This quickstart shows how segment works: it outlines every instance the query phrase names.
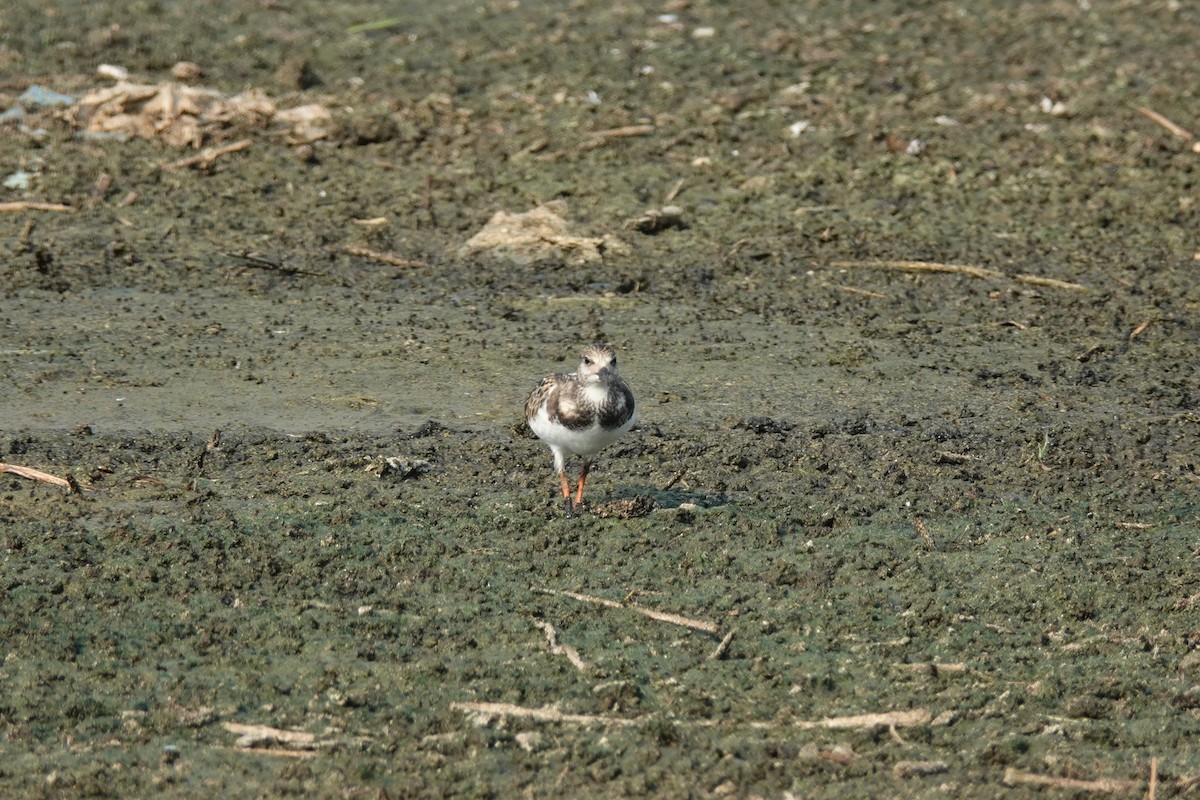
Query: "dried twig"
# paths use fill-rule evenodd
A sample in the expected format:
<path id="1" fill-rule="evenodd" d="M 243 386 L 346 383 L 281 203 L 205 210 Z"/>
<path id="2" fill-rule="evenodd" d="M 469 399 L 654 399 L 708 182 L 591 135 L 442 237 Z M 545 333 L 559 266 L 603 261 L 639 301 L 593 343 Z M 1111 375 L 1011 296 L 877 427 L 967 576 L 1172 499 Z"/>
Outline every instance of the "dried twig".
<path id="1" fill-rule="evenodd" d="M 507 703 L 481 702 L 451 702 L 450 708 L 470 715 L 477 724 L 486 724 L 496 718 L 513 717 L 541 722 L 574 724 L 590 726 L 623 727 L 641 723 L 646 718 L 633 718 L 567 713 L 549 705 L 538 708 L 529 708 Z M 932 718 L 931 712 L 923 709 L 915 709 L 910 711 L 827 718 L 815 721 L 799 721 L 793 724 L 802 729 L 826 728 L 831 729 L 844 729 L 886 727 L 894 731 L 898 728 L 927 724 Z M 690 724 L 707 727 L 747 725 L 756 729 L 778 728 L 778 723 L 756 721 L 747 723 L 721 719 L 690 720 L 672 720 L 677 724 Z"/>
<path id="2" fill-rule="evenodd" d="M 1149 782 L 1147 794 L 1147 800 L 1156 800 L 1156 795 L 1158 779 L 1158 759 L 1155 755 L 1150 762 L 1150 769 Z"/>
<path id="3" fill-rule="evenodd" d="M 900 260 L 896 261 L 867 260 L 863 261 L 846 261 L 832 262 L 829 266 L 842 269 L 857 268 L 883 269 L 919 273 L 940 273 L 959 274 L 977 278 L 994 280 L 1011 279 L 1005 273 L 976 266 L 935 262 Z M 1087 292 L 1089 288 L 1080 284 L 1028 274 L 1010 276 L 1013 281 L 1051 288 L 1055 288 L 1083 292 Z"/>
<path id="4" fill-rule="evenodd" d="M 264 725 L 227 722 L 222 724 L 226 730 L 239 736 L 234 746 L 239 752 L 251 753 L 281 757 L 304 758 L 314 757 L 318 749 L 348 742 L 361 744 L 370 741 L 369 737 L 356 736 L 318 739 L 316 734 L 305 731 L 282 729 Z"/>
<path id="5" fill-rule="evenodd" d="M 1088 288 L 1081 284 L 1033 275 L 1027 274 L 1020 274 L 1013 277 L 1013 280 L 1024 283 L 1050 288 L 1054 288 L 1080 292 L 1087 292 Z"/>
<path id="6" fill-rule="evenodd" d="M 75 210 L 71 207 L 63 204 L 37 201 L 13 201 L 9 202 L 0 202 L 0 212 L 15 212 L 27 210 L 52 211 L 58 211 L 67 212 Z"/>
<path id="7" fill-rule="evenodd" d="M 626 718 L 564 713 L 551 706 L 544 706 L 540 708 L 528 708 L 506 703 L 472 702 L 453 702 L 450 706 L 452 710 L 457 710 L 471 715 L 479 723 L 485 723 L 496 717 L 514 717 L 543 722 L 566 723 L 585 725 L 613 726 L 620 727 L 637 724 L 642 720 L 635 718 Z"/>
<path id="8" fill-rule="evenodd" d="M 932 675 L 936 675 L 954 673 L 964 673 L 967 669 L 967 664 L 959 662 L 923 662 L 921 663 L 896 663 L 892 665 L 895 669 L 913 672 L 927 673 Z"/>
<path id="9" fill-rule="evenodd" d="M 1140 324 L 1132 330 L 1129 336 L 1130 339 L 1135 338 L 1145 331 L 1155 320 L 1153 319 L 1148 319 Z"/>
<path id="10" fill-rule="evenodd" d="M 820 728 L 837 729 L 886 727 L 890 728 L 911 727 L 929 723 L 932 719 L 932 713 L 925 709 L 914 709 L 909 711 L 874 713 L 841 717 L 831 717 L 813 721 L 796 721 L 795 726 L 804 729 Z"/>
<path id="11" fill-rule="evenodd" d="M 0 463 L 0 472 L 11 473 L 28 479 L 51 484 L 65 488 L 74 490 L 70 480 L 53 475 L 34 468 L 12 464 Z"/>
<path id="12" fill-rule="evenodd" d="M 934 262 L 901 260 L 895 261 L 865 260 L 867 261 L 844 261 L 834 262 L 829 265 L 838 268 L 860 268 L 883 269 L 923 273 L 945 273 L 962 274 L 977 278 L 990 279 L 1002 279 L 1006 277 L 1003 273 L 971 265 L 963 265 Z"/>
<path id="13" fill-rule="evenodd" d="M 731 644 L 736 632 L 736 629 L 731 628 L 726 634 L 719 644 L 707 658 L 707 660 L 723 660 L 727 655 Z"/>
<path id="14" fill-rule="evenodd" d="M 430 266 L 425 262 L 401 258 L 359 246 L 353 245 L 345 245 L 343 249 L 347 253 L 399 267 L 416 267 L 421 268 Z"/>
<path id="15" fill-rule="evenodd" d="M 556 629 L 550 623 L 543 621 L 534 621 L 535 626 L 542 630 L 546 637 L 549 648 L 553 654 L 565 656 L 577 670 L 585 674 L 590 672 L 590 668 L 580 656 L 577 650 L 571 646 L 559 643 Z"/>
<path id="16" fill-rule="evenodd" d="M 677 197 L 685 182 L 683 178 L 679 178 L 676 182 L 664 197 L 664 203 L 669 204 Z"/>
<path id="17" fill-rule="evenodd" d="M 226 730 L 239 735 L 237 746 L 241 748 L 256 748 L 267 742 L 276 742 L 295 748 L 310 749 L 317 746 L 316 735 L 311 733 L 302 731 L 281 729 L 263 725 L 226 722 L 222 725 Z"/>
<path id="18" fill-rule="evenodd" d="M 660 489 L 660 491 L 667 491 L 676 485 L 685 475 L 688 469 L 687 465 L 683 465 Z"/>
<path id="19" fill-rule="evenodd" d="M 285 265 L 267 258 L 246 252 L 224 252 L 226 256 L 243 260 L 247 267 L 279 272 L 286 275 L 299 275 L 324 276 L 324 273 L 306 270 Z"/>
<path id="20" fill-rule="evenodd" d="M 581 601 L 605 606 L 611 608 L 621 608 L 631 610 L 653 619 L 691 629 L 715 636 L 719 634 L 720 630 L 716 625 L 666 612 L 662 612 L 631 603 L 626 603 L 574 592 L 539 588 L 535 587 L 534 591 L 544 594 L 566 597 Z"/>
<path id="21" fill-rule="evenodd" d="M 1091 780 L 1077 779 L 1043 775 L 1025 772 L 1012 768 L 1008 768 L 1005 773 L 1002 782 L 1010 786 L 1022 785 L 1049 786 L 1084 791 L 1116 793 L 1129 791 L 1138 787 L 1139 782 L 1130 780 L 1122 780 L 1107 778 Z"/>
<path id="22" fill-rule="evenodd" d="M 216 160 L 223 156 L 249 148 L 252 144 L 251 139 L 245 139 L 219 147 L 205 149 L 196 155 L 165 164 L 162 169 L 167 171 L 184 168 L 195 167 L 205 170 L 209 169 Z"/>
<path id="23" fill-rule="evenodd" d="M 1137 109 L 1141 114 L 1170 132 L 1177 137 L 1190 140 L 1194 138 L 1191 132 L 1175 123 L 1157 112 L 1145 106 L 1140 106 Z"/>
<path id="24" fill-rule="evenodd" d="M 595 149 L 605 145 L 613 139 L 626 138 L 647 135 L 655 132 L 655 126 L 648 124 L 624 126 L 607 130 L 592 132 L 589 139 L 580 145 L 581 150 Z"/>
<path id="25" fill-rule="evenodd" d="M 851 294 L 866 296 L 878 299 L 886 299 L 887 295 L 883 293 L 851 286 L 832 284 L 833 288 Z"/>

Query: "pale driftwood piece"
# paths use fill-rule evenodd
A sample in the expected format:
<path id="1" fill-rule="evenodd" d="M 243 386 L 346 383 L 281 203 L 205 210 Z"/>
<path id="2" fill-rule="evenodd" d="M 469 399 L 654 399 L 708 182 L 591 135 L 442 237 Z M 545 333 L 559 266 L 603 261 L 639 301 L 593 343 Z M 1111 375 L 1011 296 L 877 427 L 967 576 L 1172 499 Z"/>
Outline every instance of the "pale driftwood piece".
<path id="1" fill-rule="evenodd" d="M 646 719 L 567 713 L 549 705 L 538 708 L 523 707 L 508 703 L 472 702 L 452 702 L 449 708 L 471 716 L 477 724 L 486 724 L 493 719 L 507 717 L 527 719 L 540 722 L 617 727 L 639 724 Z M 892 730 L 926 724 L 932 719 L 932 714 L 923 708 L 908 711 L 868 714 L 844 717 L 834 717 L 811 721 L 798 721 L 792 724 L 800 729 L 845 729 L 886 727 Z M 690 724 L 703 727 L 734 726 L 744 725 L 756 729 L 773 729 L 781 727 L 779 723 L 760 721 L 741 722 L 725 719 L 713 720 L 671 720 L 676 724 Z"/>
<path id="2" fill-rule="evenodd" d="M 53 475 L 34 468 L 12 464 L 0 463 L 0 472 L 11 473 L 28 479 L 51 484 L 65 488 L 73 489 L 70 480 Z"/>
<path id="3" fill-rule="evenodd" d="M 997 280 L 1012 280 L 1023 283 L 1045 287 L 1081 292 L 1089 291 L 1088 287 L 1080 284 L 1028 274 L 1022 274 L 1011 277 L 1001 272 L 972 265 L 956 264 L 937 262 L 902 260 L 893 261 L 877 260 L 864 260 L 862 261 L 844 261 L 832 262 L 829 266 L 841 269 L 861 268 L 890 270 L 917 273 L 935 273 L 958 274 L 982 279 Z"/>
<path id="4" fill-rule="evenodd" d="M 559 642 L 557 632 L 551 623 L 543 621 L 534 621 L 535 626 L 542 630 L 545 635 L 551 654 L 565 656 L 578 671 L 587 674 L 592 670 L 581 657 L 576 649 L 570 646 Z"/>
<path id="5" fill-rule="evenodd" d="M 863 261 L 844 261 L 834 262 L 829 265 L 836 268 L 858 268 L 881 269 L 921 273 L 940 273 L 961 274 L 984 279 L 1002 279 L 1006 277 L 1003 273 L 972 265 L 965 265 L 936 262 L 901 260 L 895 261 L 865 260 Z"/>
<path id="6" fill-rule="evenodd" d="M 9 202 L 0 202 L 0 212 L 16 212 L 28 210 L 69 212 L 75 210 L 71 207 L 63 204 L 38 201 L 13 201 Z"/>
<path id="7" fill-rule="evenodd" d="M 934 675 L 956 673 L 964 673 L 967 669 L 967 664 L 959 662 L 923 662 L 921 663 L 897 663 L 893 664 L 893 668 L 900 670 L 915 672 L 922 672 Z"/>
<path id="8" fill-rule="evenodd" d="M 703 632 L 712 635 L 719 635 L 720 630 L 716 625 L 666 612 L 662 612 L 631 603 L 626 603 L 569 591 L 535 588 L 537 592 L 550 595 L 566 597 L 580 601 L 596 604 L 611 608 L 627 609 L 656 620 Z"/>
<path id="9" fill-rule="evenodd" d="M 428 263 L 417 260 L 406 259 L 355 245 L 345 245 L 343 249 L 349 254 L 399 267 L 427 267 Z"/>
<path id="10" fill-rule="evenodd" d="M 589 150 L 603 146 L 612 140 L 647 135 L 653 133 L 655 129 L 654 125 L 645 124 L 625 126 L 590 133 L 588 139 L 580 145 L 580 150 Z"/>
<path id="11" fill-rule="evenodd" d="M 886 299 L 887 295 L 883 293 L 851 286 L 832 284 L 833 288 L 847 293 L 852 294 L 870 297 L 877 299 Z"/>
<path id="12" fill-rule="evenodd" d="M 252 146 L 252 141 L 248 138 L 233 143 L 219 147 L 205 149 L 196 155 L 165 164 L 162 169 L 167 171 L 190 167 L 196 167 L 207 170 L 219 157 L 246 149 Z"/>
<path id="13" fill-rule="evenodd" d="M 1195 138 L 1191 132 L 1167 118 L 1161 114 L 1145 106 L 1140 106 L 1137 110 L 1144 116 L 1164 128 L 1177 137 L 1190 140 Z"/>
<path id="14" fill-rule="evenodd" d="M 846 729 L 883 727 L 894 728 L 918 726 L 929 723 L 932 719 L 932 715 L 927 709 L 915 709 L 907 711 L 887 712 L 840 717 L 830 717 L 819 720 L 794 722 L 795 726 L 804 729 L 822 728 L 835 729 Z"/>
<path id="15" fill-rule="evenodd" d="M 311 749 L 317 746 L 316 735 L 309 732 L 281 729 L 263 725 L 226 722 L 222 724 L 226 730 L 239 736 L 237 744 L 238 748 L 249 749 L 255 748 L 265 741 L 274 741 L 295 748 Z"/>
<path id="16" fill-rule="evenodd" d="M 737 629 L 731 628 L 713 651 L 707 658 L 707 660 L 723 660 L 727 655 L 731 644 Z"/>
<path id="17" fill-rule="evenodd" d="M 1138 781 L 1107 778 L 1089 780 L 1043 775 L 1021 771 L 1014 768 L 1008 768 L 1005 772 L 1002 782 L 1009 786 L 1025 785 L 1040 786 L 1048 786 L 1079 791 L 1103 793 L 1119 793 L 1132 791 L 1140 786 Z"/>
<path id="18" fill-rule="evenodd" d="M 1085 293 L 1089 291 L 1087 287 L 1081 284 L 1064 281 L 1056 279 L 1028 274 L 1015 275 L 1013 279 L 1020 282 L 1043 287 L 1061 289 Z"/>
<path id="19" fill-rule="evenodd" d="M 540 708 L 528 708 L 506 703 L 474 702 L 452 702 L 449 708 L 471 715 L 478 723 L 485 723 L 495 717 L 514 717 L 543 722 L 623 727 L 640 723 L 641 719 L 565 713 L 551 706 L 544 706 Z"/>

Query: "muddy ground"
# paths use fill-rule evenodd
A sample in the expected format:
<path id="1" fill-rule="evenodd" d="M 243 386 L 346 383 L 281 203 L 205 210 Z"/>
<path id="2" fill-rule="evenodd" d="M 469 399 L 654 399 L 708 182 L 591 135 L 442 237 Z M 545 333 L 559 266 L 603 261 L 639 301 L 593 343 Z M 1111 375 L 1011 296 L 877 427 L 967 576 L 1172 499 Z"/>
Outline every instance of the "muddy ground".
<path id="1" fill-rule="evenodd" d="M 72 210 L 0 212 L 0 460 L 71 477 L 79 491 L 0 474 L 0 794 L 27 797 L 1018 797 L 1038 795 L 1196 796 L 1200 789 L 1200 427 L 1197 151 L 1139 107 L 1195 129 L 1200 99 L 1193 63 L 1197 10 L 1188 3 L 705 3 L 218 3 L 200 17 L 186 3 L 50 4 L 11 0 L 0 23 L 0 108 L 36 83 L 75 97 L 111 82 L 93 73 L 104 62 L 156 84 L 182 59 L 201 65 L 194 82 L 229 93 L 259 87 L 283 105 L 325 104 L 337 129 L 308 148 L 251 125 L 210 131 L 205 145 L 253 142 L 200 168 L 162 169 L 190 154 L 158 141 L 87 138 L 50 110 L 0 128 L 0 173 L 33 176 L 0 200 L 61 203 Z M 594 339 L 612 341 L 640 404 L 641 427 L 604 455 L 588 484 L 593 514 L 564 518 L 546 450 L 520 424 L 523 394 Z M 518 213 L 560 198 L 581 236 L 608 237 L 601 262 L 562 252 L 524 263 L 459 251 L 498 209 Z M 671 203 L 684 224 L 645 234 L 626 222 Z"/>

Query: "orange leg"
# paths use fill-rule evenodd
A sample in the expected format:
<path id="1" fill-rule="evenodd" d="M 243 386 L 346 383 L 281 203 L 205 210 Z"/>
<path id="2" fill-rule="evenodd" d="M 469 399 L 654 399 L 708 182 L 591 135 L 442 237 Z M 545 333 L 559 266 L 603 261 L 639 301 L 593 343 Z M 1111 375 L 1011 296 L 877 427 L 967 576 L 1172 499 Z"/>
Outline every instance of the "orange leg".
<path id="1" fill-rule="evenodd" d="M 590 461 L 584 460 L 582 463 L 574 501 L 574 505 L 578 506 L 581 503 L 586 479 L 591 465 Z"/>
<path id="2" fill-rule="evenodd" d="M 565 471 L 560 471 L 559 475 L 560 479 L 560 486 L 563 497 L 569 499 L 571 494 L 570 485 Z"/>

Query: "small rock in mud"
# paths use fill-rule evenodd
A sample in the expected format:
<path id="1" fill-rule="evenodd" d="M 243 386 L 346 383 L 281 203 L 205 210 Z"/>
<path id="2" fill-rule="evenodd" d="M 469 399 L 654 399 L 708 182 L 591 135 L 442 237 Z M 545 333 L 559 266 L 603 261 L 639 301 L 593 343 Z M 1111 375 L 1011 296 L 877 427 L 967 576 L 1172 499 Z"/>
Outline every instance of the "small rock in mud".
<path id="1" fill-rule="evenodd" d="M 648 235 L 653 235 L 669 229 L 684 229 L 688 227 L 683 218 L 683 211 L 679 206 L 669 205 L 658 209 L 650 209 L 640 216 L 626 221 L 626 227 Z"/>
<path id="2" fill-rule="evenodd" d="M 625 248 L 623 244 L 610 237 L 589 237 L 576 235 L 572 230 L 567 219 L 567 207 L 564 201 L 552 201 L 527 212 L 514 214 L 498 210 L 483 228 L 466 242 L 459 250 L 460 257 L 466 258 L 476 255 L 490 255 L 519 264 L 527 264 L 548 258 L 558 257 L 569 264 L 578 265 L 601 261 L 605 250 Z"/>

